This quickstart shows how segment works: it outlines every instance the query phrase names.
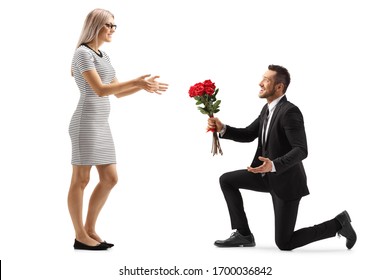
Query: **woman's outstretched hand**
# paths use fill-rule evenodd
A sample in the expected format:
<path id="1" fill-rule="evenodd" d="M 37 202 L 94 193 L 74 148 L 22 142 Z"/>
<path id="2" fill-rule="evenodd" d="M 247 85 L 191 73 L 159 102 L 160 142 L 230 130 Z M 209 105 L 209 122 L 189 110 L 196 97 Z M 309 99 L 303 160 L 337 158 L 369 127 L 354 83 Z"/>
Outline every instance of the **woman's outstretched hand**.
<path id="1" fill-rule="evenodd" d="M 150 92 L 154 89 L 154 87 L 153 83 L 146 80 L 146 78 L 147 78 L 151 76 L 149 73 L 148 75 L 144 75 L 139 77 L 134 80 L 136 83 L 136 85 L 140 88 Z"/>
<path id="2" fill-rule="evenodd" d="M 147 79 L 145 80 L 148 82 L 152 84 L 153 89 L 151 90 L 149 90 L 149 92 L 153 92 L 157 94 L 161 94 L 167 90 L 168 88 L 168 84 L 164 83 L 162 83 L 155 80 L 161 77 L 159 76 L 154 76 Z"/>
<path id="3" fill-rule="evenodd" d="M 168 84 L 159 82 L 160 81 L 155 81 L 161 76 L 157 76 L 149 77 L 151 76 L 149 73 L 148 75 L 144 75 L 137 78 L 134 80 L 137 82 L 137 86 L 144 90 L 152 93 L 161 94 L 167 90 L 168 88 Z"/>

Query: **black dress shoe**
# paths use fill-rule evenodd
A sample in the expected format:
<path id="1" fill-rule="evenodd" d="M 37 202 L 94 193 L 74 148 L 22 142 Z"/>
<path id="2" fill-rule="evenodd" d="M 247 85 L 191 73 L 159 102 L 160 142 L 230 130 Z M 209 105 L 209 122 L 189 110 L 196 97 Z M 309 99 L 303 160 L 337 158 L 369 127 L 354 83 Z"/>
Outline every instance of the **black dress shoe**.
<path id="1" fill-rule="evenodd" d="M 107 246 L 109 248 L 113 247 L 114 245 L 114 244 L 106 242 L 107 241 L 104 241 L 100 243 L 103 244 Z"/>
<path id="2" fill-rule="evenodd" d="M 74 249 L 83 250 L 107 250 L 109 247 L 106 245 L 102 243 L 99 244 L 95 246 L 90 246 L 86 244 L 82 243 L 75 239 L 74 245 Z"/>
<path id="3" fill-rule="evenodd" d="M 343 212 L 336 216 L 336 218 L 341 225 L 342 227 L 338 232 L 339 236 L 344 236 L 346 239 L 346 248 L 351 249 L 354 245 L 356 243 L 357 237 L 356 233 L 351 224 L 351 220 L 349 215 L 347 211 L 343 211 Z"/>
<path id="4" fill-rule="evenodd" d="M 241 234 L 237 231 L 234 231 L 228 239 L 224 240 L 219 240 L 215 241 L 214 245 L 218 247 L 252 247 L 256 245 L 255 242 L 253 234 L 252 234 L 245 236 Z"/>

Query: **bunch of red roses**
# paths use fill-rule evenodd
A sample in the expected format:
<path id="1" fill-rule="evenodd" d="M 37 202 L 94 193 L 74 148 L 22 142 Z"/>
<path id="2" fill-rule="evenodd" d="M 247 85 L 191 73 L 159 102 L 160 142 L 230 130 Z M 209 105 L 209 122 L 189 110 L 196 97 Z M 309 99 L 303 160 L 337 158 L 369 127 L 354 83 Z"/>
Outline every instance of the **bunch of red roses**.
<path id="1" fill-rule="evenodd" d="M 204 105 L 202 106 L 198 106 L 199 111 L 203 114 L 207 114 L 209 117 L 213 117 L 215 113 L 219 112 L 219 106 L 222 100 L 217 100 L 216 95 L 218 94 L 219 90 L 211 80 L 206 80 L 202 83 L 197 83 L 189 88 L 189 97 L 196 99 L 196 105 Z M 213 155 L 218 154 L 218 151 L 222 155 L 223 153 L 220 145 L 218 136 L 216 131 L 212 131 L 213 133 L 213 140 L 212 151 Z"/>
<path id="2" fill-rule="evenodd" d="M 219 90 L 211 80 L 206 80 L 202 83 L 197 83 L 189 88 L 189 93 L 190 97 L 196 99 L 196 105 L 203 105 L 205 107 L 197 106 L 201 113 L 209 115 L 211 117 L 213 117 L 213 114 L 219 112 L 219 106 L 221 102 L 220 100 L 217 100 L 216 96 Z"/>
<path id="3" fill-rule="evenodd" d="M 216 88 L 215 84 L 210 80 L 206 80 L 202 83 L 196 83 L 195 85 L 191 86 L 189 91 L 190 97 L 201 96 L 204 94 L 211 95 L 213 95 Z"/>

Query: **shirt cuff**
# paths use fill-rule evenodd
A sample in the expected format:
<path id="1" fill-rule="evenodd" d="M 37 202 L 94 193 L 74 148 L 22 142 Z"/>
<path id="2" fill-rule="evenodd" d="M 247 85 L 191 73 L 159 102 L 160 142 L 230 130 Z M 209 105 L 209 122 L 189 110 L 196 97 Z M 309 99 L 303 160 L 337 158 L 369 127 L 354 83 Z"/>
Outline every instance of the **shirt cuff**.
<path id="1" fill-rule="evenodd" d="M 276 169 L 274 164 L 272 160 L 271 162 L 272 164 L 272 168 L 271 172 L 276 172 Z"/>
<path id="2" fill-rule="evenodd" d="M 220 135 L 222 138 L 225 133 L 226 131 L 226 126 L 224 123 L 223 126 L 219 134 L 220 134 Z"/>

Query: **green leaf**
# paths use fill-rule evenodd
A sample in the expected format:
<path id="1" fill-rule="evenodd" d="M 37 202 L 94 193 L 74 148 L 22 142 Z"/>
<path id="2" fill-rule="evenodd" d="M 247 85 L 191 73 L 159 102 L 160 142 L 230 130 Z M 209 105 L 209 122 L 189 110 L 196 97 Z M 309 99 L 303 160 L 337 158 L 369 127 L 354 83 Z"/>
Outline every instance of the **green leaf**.
<path id="1" fill-rule="evenodd" d="M 198 105 L 202 104 L 202 101 L 200 100 L 199 99 L 196 103 L 196 105 Z"/>
<path id="2" fill-rule="evenodd" d="M 214 111 L 216 111 L 218 109 L 221 102 L 222 101 L 218 100 L 213 104 L 212 109 Z"/>
<path id="3" fill-rule="evenodd" d="M 208 112 L 204 109 L 206 108 L 199 107 L 198 108 L 202 114 L 208 114 Z"/>
<path id="4" fill-rule="evenodd" d="M 217 95 L 219 91 L 219 89 L 218 87 L 215 91 L 214 95 Z"/>

